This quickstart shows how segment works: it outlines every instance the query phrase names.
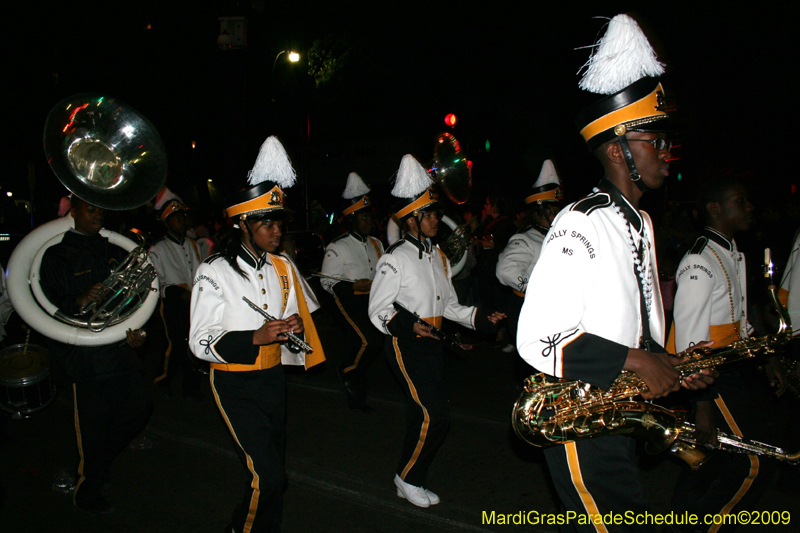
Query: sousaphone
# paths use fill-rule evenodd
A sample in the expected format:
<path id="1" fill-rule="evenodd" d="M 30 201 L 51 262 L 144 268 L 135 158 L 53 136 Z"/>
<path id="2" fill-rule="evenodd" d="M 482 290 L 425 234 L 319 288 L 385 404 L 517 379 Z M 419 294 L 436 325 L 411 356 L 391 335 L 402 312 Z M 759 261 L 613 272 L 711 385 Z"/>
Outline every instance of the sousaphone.
<path id="1" fill-rule="evenodd" d="M 45 154 L 52 169 L 63 185 L 74 194 L 92 204 L 110 210 L 127 210 L 143 205 L 156 195 L 166 181 L 167 163 L 166 150 L 155 128 L 146 118 L 117 99 L 95 94 L 78 94 L 62 101 L 53 108 L 47 118 L 43 136 Z M 39 285 L 39 273 L 42 256 L 47 248 L 61 241 L 63 234 L 74 226 L 74 219 L 68 215 L 38 227 L 22 240 L 13 253 L 8 263 L 8 291 L 14 308 L 24 321 L 45 336 L 64 343 L 76 345 L 102 345 L 126 339 L 126 329 L 138 329 L 144 325 L 157 305 L 158 278 L 145 277 L 146 284 L 118 316 L 112 318 L 100 328 L 89 319 L 85 324 L 59 314 L 57 307 L 47 300 Z M 135 242 L 119 234 L 103 229 L 101 234 L 114 244 L 133 254 L 141 254 L 141 250 Z M 137 262 L 136 268 L 146 269 L 145 260 Z"/>
<path id="2" fill-rule="evenodd" d="M 450 200 L 459 205 L 468 202 L 472 187 L 472 180 L 471 173 L 466 156 L 457 139 L 451 133 L 442 133 L 437 137 L 434 147 L 434 158 L 429 162 L 427 170 L 431 178 L 442 190 Z M 469 243 L 464 228 L 459 226 L 449 217 L 445 215 L 441 221 L 452 231 L 441 243 L 441 248 L 450 261 L 453 276 L 457 275 L 463 267 L 467 260 L 466 248 Z M 392 216 L 387 225 L 387 239 L 390 245 L 400 238 L 400 232 L 398 224 Z"/>

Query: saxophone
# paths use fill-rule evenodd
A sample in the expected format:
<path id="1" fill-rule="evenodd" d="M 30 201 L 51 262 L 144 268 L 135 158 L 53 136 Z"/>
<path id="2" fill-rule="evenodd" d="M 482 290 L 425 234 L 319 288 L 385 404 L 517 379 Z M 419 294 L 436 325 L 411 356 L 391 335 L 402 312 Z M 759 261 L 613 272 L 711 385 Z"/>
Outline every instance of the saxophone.
<path id="1" fill-rule="evenodd" d="M 768 456 L 793 465 L 800 463 L 800 451 L 793 454 L 787 452 L 780 448 L 756 441 L 745 439 L 736 435 L 730 435 L 718 430 L 716 434 L 718 443 L 716 445 L 710 444 L 702 445 L 708 448 L 733 453 L 751 454 Z M 688 422 L 684 422 L 677 440 L 673 445 L 684 444 L 691 446 L 700 445 L 697 441 L 695 426 Z M 696 466 L 697 469 L 702 463 Z"/>
<path id="2" fill-rule="evenodd" d="M 668 450 L 693 468 L 699 468 L 707 458 L 697 448 L 684 414 L 647 402 L 633 400 L 650 389 L 636 373 L 623 370 L 607 390 L 595 387 L 585 382 L 551 378 L 543 374 L 533 375 L 526 379 L 523 391 L 514 406 L 512 413 L 512 425 L 517 436 L 527 443 L 539 447 L 546 447 L 576 440 L 609 435 L 627 435 L 644 441 L 646 452 L 653 454 Z M 779 325 L 776 333 L 760 337 L 741 339 L 721 348 L 701 348 L 676 354 L 679 358 L 687 357 L 687 361 L 674 367 L 682 378 L 726 364 L 756 357 L 776 354 L 779 348 L 790 341 L 792 329 L 787 314 L 778 301 L 774 283 L 769 283 L 772 304 L 778 312 Z M 784 453 L 786 461 L 797 461 L 800 454 L 789 455 L 781 450 L 773 454 L 754 441 L 741 440 L 741 444 L 753 447 L 744 453 L 761 453 L 776 456 Z M 772 280 L 772 264 L 769 260 L 764 275 Z"/>

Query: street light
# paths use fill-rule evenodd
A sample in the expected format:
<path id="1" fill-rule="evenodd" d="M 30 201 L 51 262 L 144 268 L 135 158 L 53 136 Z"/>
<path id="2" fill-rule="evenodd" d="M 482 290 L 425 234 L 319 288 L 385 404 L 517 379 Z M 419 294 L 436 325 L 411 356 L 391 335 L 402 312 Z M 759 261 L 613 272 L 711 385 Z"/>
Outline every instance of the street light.
<path id="1" fill-rule="evenodd" d="M 280 56 L 284 54 L 288 54 L 288 58 L 290 62 L 295 63 L 300 60 L 300 54 L 294 51 L 282 50 L 277 54 L 273 63 L 272 72 L 271 77 L 274 77 L 274 71 L 278 60 Z"/>

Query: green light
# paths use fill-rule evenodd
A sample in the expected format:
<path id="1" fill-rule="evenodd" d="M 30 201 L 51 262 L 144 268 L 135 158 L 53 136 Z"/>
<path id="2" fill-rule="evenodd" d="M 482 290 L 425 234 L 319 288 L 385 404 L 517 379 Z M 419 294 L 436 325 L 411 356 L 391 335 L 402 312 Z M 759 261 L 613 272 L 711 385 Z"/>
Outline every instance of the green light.
<path id="1" fill-rule="evenodd" d="M 487 139 L 485 142 L 485 150 L 486 152 L 490 151 L 490 141 Z"/>
<path id="2" fill-rule="evenodd" d="M 680 181 L 682 180 L 682 174 L 680 173 L 678 173 L 677 177 L 677 181 L 681 182 Z"/>

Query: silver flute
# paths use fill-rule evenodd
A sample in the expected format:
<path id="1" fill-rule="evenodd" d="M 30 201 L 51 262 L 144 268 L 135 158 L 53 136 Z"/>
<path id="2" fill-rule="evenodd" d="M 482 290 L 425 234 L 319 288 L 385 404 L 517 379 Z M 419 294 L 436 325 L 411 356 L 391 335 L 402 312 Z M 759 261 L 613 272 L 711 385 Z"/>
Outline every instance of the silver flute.
<path id="1" fill-rule="evenodd" d="M 359 280 L 350 279 L 340 276 L 325 274 L 321 272 L 317 271 L 311 271 L 311 276 L 316 277 L 323 278 L 327 278 L 335 280 L 354 283 Z"/>
<path id="2" fill-rule="evenodd" d="M 292 332 L 290 331 L 282 333 L 289 340 L 306 353 L 313 353 L 313 348 Z M 263 316 L 266 320 L 271 321 L 277 320 L 276 318 L 265 311 L 246 297 L 244 296 L 241 298 L 254 310 Z"/>

